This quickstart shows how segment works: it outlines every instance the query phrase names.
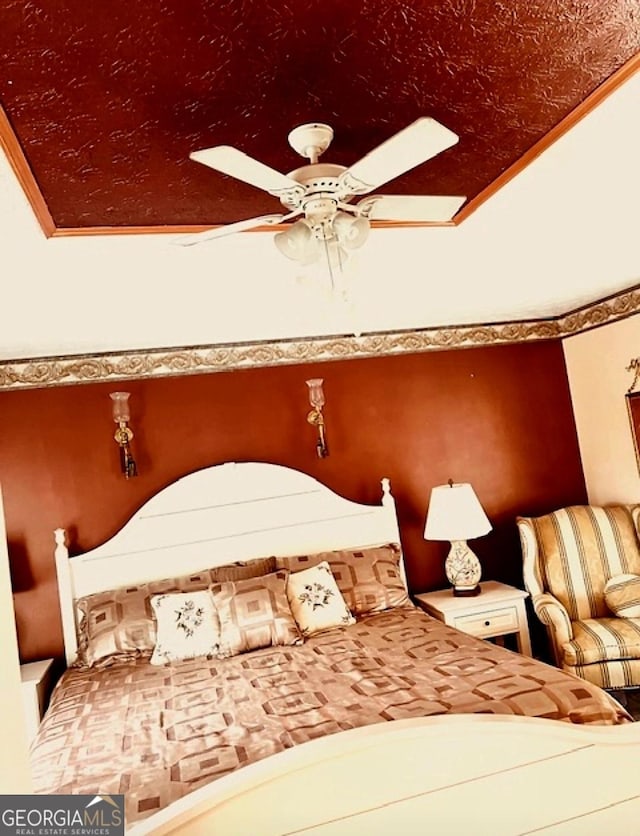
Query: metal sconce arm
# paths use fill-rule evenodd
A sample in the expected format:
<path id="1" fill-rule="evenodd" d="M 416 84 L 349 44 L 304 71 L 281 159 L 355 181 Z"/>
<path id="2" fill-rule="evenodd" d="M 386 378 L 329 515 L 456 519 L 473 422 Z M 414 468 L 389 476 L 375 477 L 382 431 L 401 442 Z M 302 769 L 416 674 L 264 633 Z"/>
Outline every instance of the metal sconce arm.
<path id="1" fill-rule="evenodd" d="M 326 439 L 324 418 L 321 409 L 317 408 L 313 408 L 307 415 L 307 421 L 311 424 L 317 427 L 318 435 L 316 446 L 317 454 L 319 458 L 326 458 L 329 454 Z"/>
<path id="2" fill-rule="evenodd" d="M 132 477 L 137 476 L 137 467 L 130 448 L 130 443 L 133 438 L 133 432 L 125 422 L 120 422 L 118 427 L 115 432 L 114 437 L 120 448 L 120 459 L 122 472 L 127 479 Z"/>

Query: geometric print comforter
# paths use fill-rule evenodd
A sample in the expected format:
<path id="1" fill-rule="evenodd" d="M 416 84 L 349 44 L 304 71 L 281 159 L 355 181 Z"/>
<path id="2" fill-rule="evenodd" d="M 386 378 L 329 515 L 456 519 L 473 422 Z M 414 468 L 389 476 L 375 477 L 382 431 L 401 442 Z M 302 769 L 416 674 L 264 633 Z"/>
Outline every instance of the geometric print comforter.
<path id="1" fill-rule="evenodd" d="M 488 713 L 526 715 L 576 723 L 616 724 L 631 721 L 629 715 L 604 691 L 546 664 L 467 635 L 410 605 L 360 618 L 357 623 L 312 636 L 301 646 L 271 647 L 225 659 L 196 659 L 161 667 L 149 665 L 148 658 L 120 662 L 103 669 L 68 668 L 58 684 L 32 750 L 34 789 L 39 793 L 125 794 L 126 820 L 131 824 L 194 790 L 245 765 L 317 737 L 384 721 L 448 713 Z"/>

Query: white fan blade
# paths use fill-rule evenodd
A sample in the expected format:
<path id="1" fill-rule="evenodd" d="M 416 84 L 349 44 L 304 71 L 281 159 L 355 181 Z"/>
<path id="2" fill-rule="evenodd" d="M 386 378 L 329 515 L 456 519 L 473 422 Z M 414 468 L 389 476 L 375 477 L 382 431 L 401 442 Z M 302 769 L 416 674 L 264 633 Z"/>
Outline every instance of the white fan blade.
<path id="1" fill-rule="evenodd" d="M 282 222 L 288 216 L 281 214 L 272 214 L 253 218 L 221 226 L 195 234 L 181 236 L 177 238 L 172 242 L 181 246 L 189 246 L 254 228 L 264 225 L 276 225 Z"/>
<path id="2" fill-rule="evenodd" d="M 292 189 L 303 190 L 299 183 L 274 169 L 249 156 L 243 152 L 231 146 L 218 146 L 211 148 L 193 152 L 189 155 L 190 159 L 203 164 L 230 176 L 250 184 L 277 196 Z"/>
<path id="3" fill-rule="evenodd" d="M 450 221 L 458 210 L 467 199 L 463 196 L 407 196 L 375 195 L 360 201 L 357 205 L 358 212 L 370 220 L 378 220 L 428 222 L 443 222 Z"/>
<path id="4" fill-rule="evenodd" d="M 378 146 L 345 171 L 340 179 L 353 194 L 364 194 L 393 179 L 431 158 L 458 142 L 458 136 L 435 120 L 429 117 L 424 117 L 417 120 Z"/>

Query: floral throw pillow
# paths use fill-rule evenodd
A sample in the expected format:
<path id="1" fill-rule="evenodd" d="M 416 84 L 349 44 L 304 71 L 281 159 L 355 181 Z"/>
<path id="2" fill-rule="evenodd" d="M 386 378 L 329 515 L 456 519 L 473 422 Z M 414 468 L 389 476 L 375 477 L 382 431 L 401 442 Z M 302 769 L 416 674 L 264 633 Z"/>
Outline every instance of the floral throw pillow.
<path id="1" fill-rule="evenodd" d="M 320 631 L 339 626 L 347 626 L 356 622 L 347 606 L 327 561 L 324 561 L 315 566 L 289 575 L 287 586 L 287 595 L 292 612 L 303 636 L 309 636 Z"/>
<path id="2" fill-rule="evenodd" d="M 188 593 L 171 593 L 152 596 L 151 605 L 156 616 L 157 630 L 157 641 L 149 663 L 155 665 L 161 665 L 202 656 L 217 656 L 221 639 L 218 617 L 208 590 Z"/>

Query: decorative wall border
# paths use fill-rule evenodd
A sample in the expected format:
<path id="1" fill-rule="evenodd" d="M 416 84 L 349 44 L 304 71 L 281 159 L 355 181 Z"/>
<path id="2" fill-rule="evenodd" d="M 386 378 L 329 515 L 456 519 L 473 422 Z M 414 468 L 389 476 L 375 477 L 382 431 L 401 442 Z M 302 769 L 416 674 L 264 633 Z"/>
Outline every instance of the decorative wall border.
<path id="1" fill-rule="evenodd" d="M 237 369 L 307 363 L 464 348 L 564 338 L 623 319 L 640 311 L 640 284 L 630 289 L 553 318 L 497 323 L 371 333 L 358 336 L 339 335 L 297 339 L 144 350 L 0 361 L 0 391 L 98 382 L 221 372 Z"/>

